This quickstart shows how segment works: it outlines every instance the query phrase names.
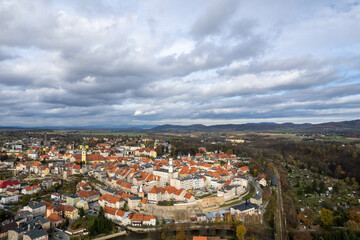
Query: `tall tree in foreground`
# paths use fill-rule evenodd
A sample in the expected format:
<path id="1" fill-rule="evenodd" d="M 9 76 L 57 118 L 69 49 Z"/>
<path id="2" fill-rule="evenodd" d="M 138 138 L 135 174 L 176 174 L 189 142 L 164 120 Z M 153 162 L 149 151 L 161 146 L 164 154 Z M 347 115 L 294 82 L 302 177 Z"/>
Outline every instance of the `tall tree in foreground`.
<path id="1" fill-rule="evenodd" d="M 323 208 L 322 209 L 322 210 L 320 214 L 320 219 L 322 223 L 323 226 L 327 228 L 328 227 L 330 227 L 333 223 L 333 212 L 330 210 Z"/>
<path id="2" fill-rule="evenodd" d="M 244 225 L 238 225 L 236 229 L 236 235 L 238 240 L 244 240 L 245 235 L 246 233 L 246 229 Z"/>

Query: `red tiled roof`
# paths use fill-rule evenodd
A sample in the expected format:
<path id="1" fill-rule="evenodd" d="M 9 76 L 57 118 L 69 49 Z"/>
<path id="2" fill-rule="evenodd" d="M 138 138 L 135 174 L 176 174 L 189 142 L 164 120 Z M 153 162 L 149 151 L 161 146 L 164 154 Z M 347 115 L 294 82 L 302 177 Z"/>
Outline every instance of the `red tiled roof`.
<path id="1" fill-rule="evenodd" d="M 63 220 L 63 218 L 58 215 L 54 213 L 52 213 L 46 218 L 51 221 L 56 222 Z"/>
<path id="2" fill-rule="evenodd" d="M 184 198 L 189 199 L 191 199 L 192 195 L 188 193 L 187 192 L 184 196 Z"/>
<path id="3" fill-rule="evenodd" d="M 89 191 L 78 191 L 77 193 L 80 198 L 85 198 L 97 195 L 100 195 L 97 191 L 93 190 Z"/>
<path id="4" fill-rule="evenodd" d="M 153 216 L 143 216 L 143 221 L 150 221 L 152 219 L 157 219 Z"/>
<path id="5" fill-rule="evenodd" d="M 132 221 L 143 221 L 144 214 L 143 216 L 143 214 L 135 213 L 132 218 Z"/>
<path id="6" fill-rule="evenodd" d="M 115 215 L 117 209 L 106 206 L 103 208 L 104 212 L 105 213 L 112 215 Z"/>
<path id="7" fill-rule="evenodd" d="M 117 203 L 115 202 L 119 202 L 122 200 L 119 197 L 113 196 L 109 194 L 106 194 L 102 196 L 99 199 L 99 201 L 104 201 L 109 202 L 113 204 Z"/>
<path id="8" fill-rule="evenodd" d="M 35 189 L 40 188 L 40 185 L 33 185 L 35 186 L 30 186 L 25 188 L 26 191 L 30 191 Z"/>

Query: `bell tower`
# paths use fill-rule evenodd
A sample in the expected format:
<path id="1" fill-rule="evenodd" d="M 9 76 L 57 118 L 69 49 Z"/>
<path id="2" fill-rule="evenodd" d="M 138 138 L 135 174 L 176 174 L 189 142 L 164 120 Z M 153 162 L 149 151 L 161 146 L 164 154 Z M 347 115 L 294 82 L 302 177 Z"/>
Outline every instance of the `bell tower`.
<path id="1" fill-rule="evenodd" d="M 169 173 L 173 173 L 173 159 L 171 158 L 169 158 Z"/>
<path id="2" fill-rule="evenodd" d="M 82 150 L 82 156 L 81 161 L 85 163 L 86 165 L 87 161 L 86 163 L 87 156 L 86 158 L 87 153 L 85 143 L 85 141 L 83 141 Z"/>

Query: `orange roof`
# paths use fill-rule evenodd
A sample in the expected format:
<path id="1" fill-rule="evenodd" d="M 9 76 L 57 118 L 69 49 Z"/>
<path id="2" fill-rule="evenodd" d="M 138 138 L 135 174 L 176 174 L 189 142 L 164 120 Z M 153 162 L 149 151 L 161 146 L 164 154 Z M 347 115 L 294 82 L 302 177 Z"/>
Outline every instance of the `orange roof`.
<path id="1" fill-rule="evenodd" d="M 132 221 L 143 221 L 143 219 L 144 215 L 139 213 L 135 213 L 132 218 Z"/>
<path id="2" fill-rule="evenodd" d="M 117 210 L 117 209 L 106 206 L 102 209 L 104 209 L 104 213 L 110 214 L 111 215 L 115 215 Z"/>
<path id="3" fill-rule="evenodd" d="M 44 204 L 45 202 L 46 208 L 52 208 L 52 204 L 46 201 L 42 201 Z"/>
<path id="4" fill-rule="evenodd" d="M 181 189 L 177 190 L 174 194 L 179 196 L 183 191 L 185 189 Z"/>
<path id="5" fill-rule="evenodd" d="M 61 205 L 59 206 L 54 208 L 54 211 L 57 212 L 65 212 L 63 211 L 68 212 L 72 212 L 78 209 L 75 209 L 77 208 L 71 206 L 65 205 Z"/>
<path id="6" fill-rule="evenodd" d="M 196 167 L 192 167 L 189 172 L 188 174 L 193 175 L 196 171 L 197 173 L 197 168 Z"/>
<path id="7" fill-rule="evenodd" d="M 193 240 L 206 240 L 209 239 L 205 236 L 193 236 Z"/>
<path id="8" fill-rule="evenodd" d="M 121 183 L 121 187 L 122 186 L 126 188 L 131 189 L 131 188 L 133 185 L 129 183 L 125 182 Z"/>
<path id="9" fill-rule="evenodd" d="M 133 195 L 132 194 L 122 193 L 120 196 L 123 198 L 127 199 L 128 198 L 133 197 Z"/>
<path id="10" fill-rule="evenodd" d="M 102 196 L 99 199 L 99 201 L 104 201 L 109 202 L 113 204 L 117 203 L 115 202 L 119 202 L 122 200 L 119 197 L 113 196 L 109 194 L 106 194 Z"/>
<path id="11" fill-rule="evenodd" d="M 179 174 L 188 174 L 189 170 L 189 167 L 187 166 L 185 166 L 180 170 Z"/>
<path id="12" fill-rule="evenodd" d="M 163 189 L 166 191 L 170 194 L 171 194 L 177 191 L 177 189 L 175 187 L 171 186 L 167 186 Z"/>
<path id="13" fill-rule="evenodd" d="M 63 220 L 63 218 L 58 215 L 54 213 L 52 213 L 46 218 L 49 220 L 55 222 Z"/>
<path id="14" fill-rule="evenodd" d="M 116 213 L 117 216 L 122 216 L 120 217 L 124 216 L 125 212 L 126 211 L 120 210 L 119 209 Z"/>
<path id="15" fill-rule="evenodd" d="M 141 203 L 146 204 L 147 200 L 148 199 L 144 198 L 141 200 Z"/>
<path id="16" fill-rule="evenodd" d="M 164 193 L 164 189 L 163 188 L 154 186 L 148 193 L 152 193 L 157 194 L 161 192 L 162 193 Z"/>
<path id="17" fill-rule="evenodd" d="M 153 216 L 143 216 L 143 221 L 150 221 L 152 219 L 157 219 Z"/>
<path id="18" fill-rule="evenodd" d="M 30 191 L 35 189 L 40 188 L 40 185 L 33 185 L 35 186 L 30 186 L 25 188 L 26 191 Z"/>
<path id="19" fill-rule="evenodd" d="M 89 191 L 78 191 L 77 193 L 80 198 L 85 198 L 97 195 L 100 195 L 97 191 L 93 190 Z"/>
<path id="20" fill-rule="evenodd" d="M 33 164 L 33 166 L 42 166 L 42 164 L 38 161 L 34 161 Z"/>
<path id="21" fill-rule="evenodd" d="M 241 169 L 239 170 L 243 171 L 247 171 L 248 170 L 248 166 L 244 166 L 239 168 Z"/>
<path id="22" fill-rule="evenodd" d="M 187 199 L 191 199 L 192 195 L 188 193 L 186 193 L 184 197 Z"/>

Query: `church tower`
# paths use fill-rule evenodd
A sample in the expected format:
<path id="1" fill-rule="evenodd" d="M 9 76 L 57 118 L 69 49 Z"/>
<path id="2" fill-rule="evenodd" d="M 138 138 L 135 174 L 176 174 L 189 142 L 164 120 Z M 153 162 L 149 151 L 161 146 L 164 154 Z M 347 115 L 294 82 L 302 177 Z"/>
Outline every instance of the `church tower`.
<path id="1" fill-rule="evenodd" d="M 171 158 L 169 158 L 169 173 L 173 173 L 173 159 Z"/>
<path id="2" fill-rule="evenodd" d="M 87 153 L 85 143 L 85 141 L 83 141 L 82 150 L 82 160 L 80 160 L 86 164 L 87 162 L 86 163 L 87 156 L 86 158 Z"/>

